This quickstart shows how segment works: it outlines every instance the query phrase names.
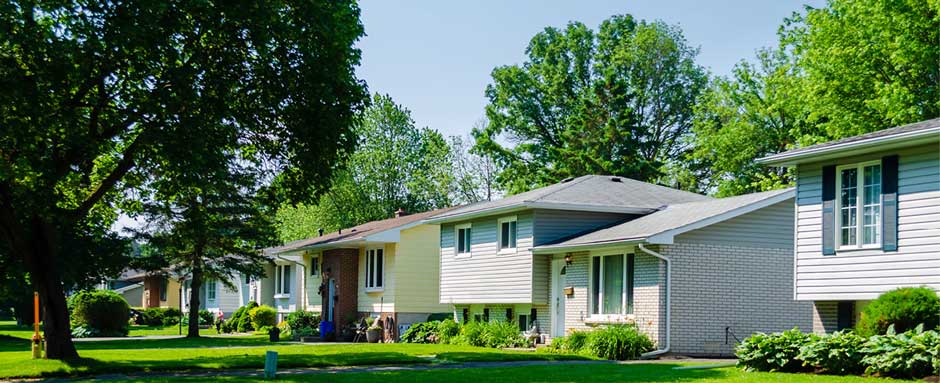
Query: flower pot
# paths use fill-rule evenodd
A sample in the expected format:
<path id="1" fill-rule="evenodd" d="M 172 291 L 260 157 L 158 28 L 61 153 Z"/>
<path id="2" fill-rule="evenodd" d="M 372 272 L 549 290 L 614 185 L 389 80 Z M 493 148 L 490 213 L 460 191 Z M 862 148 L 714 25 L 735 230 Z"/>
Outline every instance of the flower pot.
<path id="1" fill-rule="evenodd" d="M 382 329 L 380 328 L 371 328 L 366 331 L 366 337 L 368 342 L 371 343 L 377 343 L 381 340 L 382 336 Z"/>

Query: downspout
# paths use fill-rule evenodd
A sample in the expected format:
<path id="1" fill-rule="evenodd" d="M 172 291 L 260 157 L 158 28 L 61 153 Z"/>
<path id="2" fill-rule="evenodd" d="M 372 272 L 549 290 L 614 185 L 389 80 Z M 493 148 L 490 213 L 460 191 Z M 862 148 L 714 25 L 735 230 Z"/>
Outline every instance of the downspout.
<path id="1" fill-rule="evenodd" d="M 275 258 L 299 266 L 297 275 L 298 285 L 298 293 L 297 306 L 299 309 L 299 311 L 306 311 L 306 294 L 307 294 L 305 281 L 306 275 L 306 265 L 300 262 L 299 262 L 284 258 L 279 255 L 274 255 Z"/>
<path id="2" fill-rule="evenodd" d="M 638 243 L 638 248 L 645 253 L 655 257 L 664 261 L 666 265 L 666 292 L 665 339 L 665 347 L 641 355 L 641 358 L 647 358 L 656 356 L 670 352 L 671 342 L 671 263 L 670 259 L 654 251 L 647 249 L 642 243 Z"/>

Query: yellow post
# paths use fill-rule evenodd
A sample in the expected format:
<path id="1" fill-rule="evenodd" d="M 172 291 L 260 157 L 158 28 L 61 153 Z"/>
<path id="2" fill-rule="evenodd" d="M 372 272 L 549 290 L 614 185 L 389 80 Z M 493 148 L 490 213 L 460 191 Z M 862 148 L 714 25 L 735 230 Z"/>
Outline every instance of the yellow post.
<path id="1" fill-rule="evenodd" d="M 39 311 L 39 299 L 38 292 L 34 292 L 34 333 L 32 339 L 32 359 L 38 359 L 42 358 L 42 353 L 43 349 L 42 344 L 42 338 L 39 331 Z"/>

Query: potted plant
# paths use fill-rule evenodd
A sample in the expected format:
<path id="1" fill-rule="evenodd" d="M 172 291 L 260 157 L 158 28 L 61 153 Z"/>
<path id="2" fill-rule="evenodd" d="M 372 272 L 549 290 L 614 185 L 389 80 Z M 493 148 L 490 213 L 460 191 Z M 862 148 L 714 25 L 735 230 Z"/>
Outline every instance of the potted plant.
<path id="1" fill-rule="evenodd" d="M 381 321 L 371 317 L 366 319 L 368 326 L 366 333 L 366 338 L 369 343 L 378 343 L 382 337 L 382 333 L 383 329 L 381 325 Z"/>

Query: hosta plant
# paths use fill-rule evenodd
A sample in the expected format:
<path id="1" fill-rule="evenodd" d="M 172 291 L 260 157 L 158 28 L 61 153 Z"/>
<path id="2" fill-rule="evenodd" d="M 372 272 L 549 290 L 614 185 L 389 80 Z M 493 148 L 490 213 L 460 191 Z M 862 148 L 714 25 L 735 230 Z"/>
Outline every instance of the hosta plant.
<path id="1" fill-rule="evenodd" d="M 841 331 L 820 337 L 814 341 L 808 343 L 801 347 L 797 359 L 802 360 L 806 366 L 811 366 L 819 368 L 828 373 L 841 375 L 850 374 L 861 374 L 865 369 L 862 360 L 864 356 L 862 349 L 866 339 L 851 331 Z"/>
<path id="2" fill-rule="evenodd" d="M 940 334 L 936 331 L 924 331 L 922 326 L 918 326 L 913 330 L 898 334 L 892 326 L 887 329 L 887 334 L 872 336 L 864 345 L 862 349 L 866 356 L 861 361 L 867 366 L 866 373 L 905 378 L 918 378 L 940 373 Z"/>
<path id="3" fill-rule="evenodd" d="M 782 371 L 793 372 L 805 369 L 802 361 L 798 359 L 801 347 L 816 342 L 818 336 L 814 334 L 803 333 L 797 328 L 782 332 L 769 334 L 758 333 L 746 339 L 737 347 L 736 352 L 738 359 L 738 365 L 749 371 Z"/>

